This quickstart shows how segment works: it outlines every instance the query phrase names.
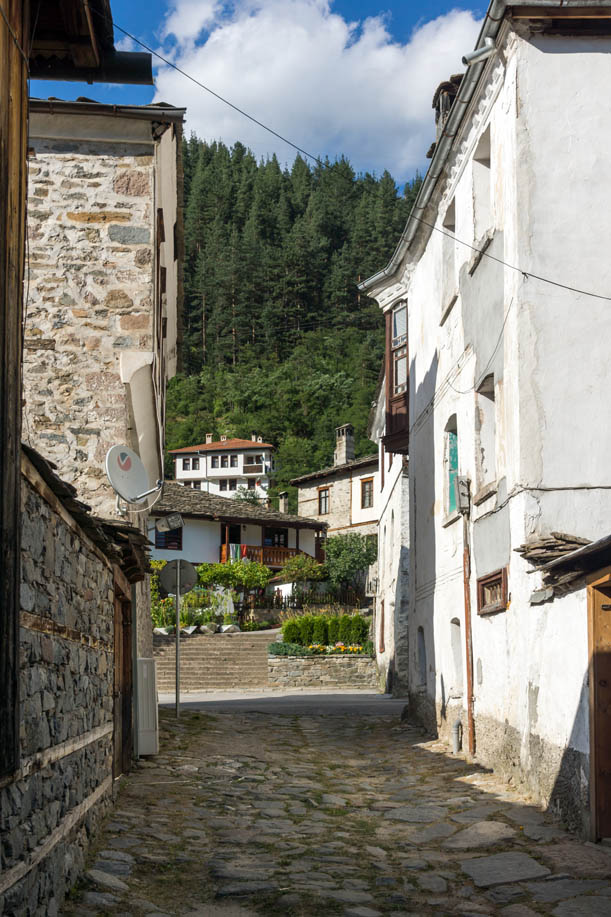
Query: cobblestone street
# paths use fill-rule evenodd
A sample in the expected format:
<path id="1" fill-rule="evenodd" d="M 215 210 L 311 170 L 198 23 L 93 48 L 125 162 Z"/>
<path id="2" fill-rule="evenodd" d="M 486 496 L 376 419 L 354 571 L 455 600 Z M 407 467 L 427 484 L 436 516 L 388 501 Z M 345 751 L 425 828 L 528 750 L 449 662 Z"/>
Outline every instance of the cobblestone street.
<path id="1" fill-rule="evenodd" d="M 124 783 L 113 814 L 91 853 L 88 873 L 62 910 L 65 917 L 97 915 L 224 917 L 255 915 L 340 915 L 364 917 L 438 914 L 579 917 L 611 915 L 611 850 L 578 842 L 511 788 L 484 771 L 450 755 L 415 728 L 400 724 L 395 705 L 392 715 L 336 712 L 252 712 L 235 705 L 220 713 L 186 711 L 177 723 L 171 711 L 161 711 L 162 749 L 157 759 L 142 762 Z"/>

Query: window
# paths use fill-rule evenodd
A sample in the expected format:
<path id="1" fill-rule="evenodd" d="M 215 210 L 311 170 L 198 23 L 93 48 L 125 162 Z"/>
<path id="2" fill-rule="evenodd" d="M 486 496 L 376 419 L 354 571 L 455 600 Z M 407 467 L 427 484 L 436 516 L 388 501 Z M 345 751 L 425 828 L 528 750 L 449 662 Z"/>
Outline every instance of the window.
<path id="1" fill-rule="evenodd" d="M 452 415 L 446 426 L 445 435 L 445 454 L 444 459 L 446 475 L 446 496 L 445 503 L 447 516 L 450 516 L 456 513 L 457 509 L 455 485 L 455 481 L 458 473 L 458 445 L 456 415 Z"/>
<path id="2" fill-rule="evenodd" d="M 402 303 L 393 309 L 392 316 L 392 360 L 393 372 L 392 395 L 396 395 L 406 391 L 407 385 L 407 305 Z"/>
<path id="3" fill-rule="evenodd" d="M 492 219 L 491 194 L 491 158 L 490 125 L 480 138 L 473 157 L 472 170 L 473 186 L 474 224 L 474 239 L 481 239 L 491 227 Z"/>
<path id="4" fill-rule="evenodd" d="M 201 490 L 201 481 L 194 481 L 192 484 L 193 489 Z"/>
<path id="5" fill-rule="evenodd" d="M 236 491 L 237 487 L 237 479 L 230 479 L 228 483 L 229 483 L 229 490 L 232 491 Z"/>
<path id="6" fill-rule="evenodd" d="M 227 479 L 221 479 L 219 482 L 220 487 L 220 491 L 227 491 L 227 488 L 228 484 Z"/>
<path id="7" fill-rule="evenodd" d="M 192 460 L 192 470 L 199 470 L 200 466 L 200 461 L 198 457 L 194 457 Z"/>
<path id="8" fill-rule="evenodd" d="M 373 478 L 361 479 L 361 508 L 371 508 L 373 505 Z"/>
<path id="9" fill-rule="evenodd" d="M 251 478 L 250 477 L 247 481 L 247 489 L 250 490 L 255 490 L 256 486 L 256 484 L 255 479 Z"/>
<path id="10" fill-rule="evenodd" d="M 155 547 L 161 549 L 182 551 L 182 528 L 175 529 L 165 532 L 161 532 L 156 529 L 155 532 Z"/>
<path id="11" fill-rule="evenodd" d="M 215 455 L 211 457 L 211 468 L 219 468 L 219 457 Z"/>
<path id="12" fill-rule="evenodd" d="M 453 199 L 447 209 L 442 222 L 442 228 L 445 233 L 442 240 L 442 324 L 449 313 L 456 299 L 456 242 L 454 237 L 456 230 L 456 210 L 455 203 Z"/>
<path id="13" fill-rule="evenodd" d="M 238 466 L 238 456 L 236 455 L 231 455 L 230 458 L 230 467 L 235 468 L 239 467 Z"/>
<path id="14" fill-rule="evenodd" d="M 188 458 L 183 458 L 182 462 L 182 466 L 183 470 L 187 471 L 190 470 L 190 459 Z"/>
<path id="15" fill-rule="evenodd" d="M 408 319 L 407 302 L 401 301 L 386 313 L 386 351 L 385 364 L 386 386 L 386 420 L 383 444 L 390 455 L 395 452 L 406 453 L 408 446 L 408 346 L 407 323 Z"/>
<path id="16" fill-rule="evenodd" d="M 221 467 L 224 468 L 228 468 L 229 466 L 229 456 L 227 455 L 222 455 L 221 458 Z"/>
<path id="17" fill-rule="evenodd" d="M 320 488 L 318 492 L 318 514 L 322 515 L 329 513 L 329 488 Z"/>
<path id="18" fill-rule="evenodd" d="M 275 527 L 265 527 L 263 533 L 264 546 L 283 547 L 288 547 L 288 529 Z"/>
<path id="19" fill-rule="evenodd" d="M 507 585 L 507 568 L 505 567 L 489 575 L 477 579 L 478 614 L 483 615 L 492 614 L 506 610 L 508 602 Z"/>
<path id="20" fill-rule="evenodd" d="M 478 491 L 491 484 L 496 482 L 496 453 L 495 449 L 496 429 L 495 392 L 494 375 L 489 375 L 484 380 L 476 392 L 476 413 L 475 417 L 477 486 Z M 479 494 L 475 494 L 475 503 Z"/>

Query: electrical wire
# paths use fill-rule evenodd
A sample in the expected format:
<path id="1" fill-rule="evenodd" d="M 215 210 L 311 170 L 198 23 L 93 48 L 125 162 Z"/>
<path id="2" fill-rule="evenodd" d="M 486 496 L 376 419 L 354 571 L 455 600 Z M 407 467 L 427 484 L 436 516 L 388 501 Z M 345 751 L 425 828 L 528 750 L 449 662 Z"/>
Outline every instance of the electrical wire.
<path id="1" fill-rule="evenodd" d="M 25 63 L 26 69 L 29 75 L 29 59 L 21 45 L 17 36 L 10 23 L 3 6 L 0 4 L 0 14 L 4 21 L 13 41 Z"/>
<path id="2" fill-rule="evenodd" d="M 480 375 L 480 378 L 484 378 L 495 356 L 501 342 L 506 324 L 514 302 L 513 296 L 506 313 L 499 336 L 491 355 Z M 456 388 L 448 378 L 447 382 L 449 386 L 455 392 L 459 394 L 469 394 L 475 391 L 476 385 L 466 390 L 460 390 Z"/>

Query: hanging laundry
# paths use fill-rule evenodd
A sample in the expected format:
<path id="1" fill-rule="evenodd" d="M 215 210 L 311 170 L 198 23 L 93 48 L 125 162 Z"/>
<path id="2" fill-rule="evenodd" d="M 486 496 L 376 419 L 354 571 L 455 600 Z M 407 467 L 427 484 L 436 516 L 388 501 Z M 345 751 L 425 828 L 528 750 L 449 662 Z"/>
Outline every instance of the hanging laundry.
<path id="1" fill-rule="evenodd" d="M 241 544 L 230 544 L 230 558 L 232 562 L 239 561 L 240 557 L 240 552 Z"/>
<path id="2" fill-rule="evenodd" d="M 241 546 L 241 558 L 243 559 L 247 557 L 247 545 L 243 544 Z"/>

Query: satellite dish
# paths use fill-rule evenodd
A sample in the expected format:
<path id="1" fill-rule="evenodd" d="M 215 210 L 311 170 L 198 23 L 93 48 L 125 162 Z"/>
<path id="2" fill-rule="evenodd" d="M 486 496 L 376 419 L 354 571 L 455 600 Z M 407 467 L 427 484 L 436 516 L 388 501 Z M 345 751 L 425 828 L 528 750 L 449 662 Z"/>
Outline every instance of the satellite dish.
<path id="1" fill-rule="evenodd" d="M 151 489 L 147 472 L 139 456 L 135 452 L 125 445 L 115 445 L 107 451 L 105 463 L 107 476 L 113 488 L 122 499 L 129 503 L 140 503 L 149 495 L 159 489 L 159 484 Z"/>

